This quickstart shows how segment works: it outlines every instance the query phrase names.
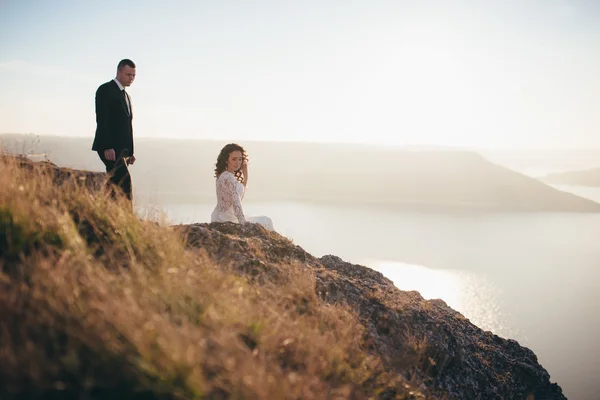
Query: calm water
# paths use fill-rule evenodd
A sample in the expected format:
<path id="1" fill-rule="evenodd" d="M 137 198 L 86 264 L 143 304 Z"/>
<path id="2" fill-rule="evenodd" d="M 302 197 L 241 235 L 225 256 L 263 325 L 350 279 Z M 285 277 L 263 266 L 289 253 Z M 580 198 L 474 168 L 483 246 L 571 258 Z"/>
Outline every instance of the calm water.
<path id="1" fill-rule="evenodd" d="M 362 264 L 381 271 L 401 289 L 417 290 L 426 298 L 441 298 L 480 327 L 507 338 L 515 339 L 535 352 L 540 362 L 551 373 L 551 380 L 560 383 L 568 398 L 597 400 L 600 396 L 600 381 L 596 378 L 600 369 L 600 313 L 600 214 L 505 214 L 457 216 L 391 212 L 289 203 L 245 204 L 246 215 L 268 215 L 273 219 L 276 230 L 316 256 L 335 254 L 350 262 Z M 213 204 L 164 206 L 164 210 L 174 223 L 208 222 Z M 600 189 L 557 186 L 557 188 L 600 201 Z"/>

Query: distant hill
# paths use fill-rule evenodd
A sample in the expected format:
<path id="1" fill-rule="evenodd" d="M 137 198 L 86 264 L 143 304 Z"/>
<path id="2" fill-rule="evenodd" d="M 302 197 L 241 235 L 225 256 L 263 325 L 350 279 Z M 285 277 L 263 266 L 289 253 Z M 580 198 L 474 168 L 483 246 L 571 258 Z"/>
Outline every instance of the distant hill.
<path id="1" fill-rule="evenodd" d="M 600 187 L 600 167 L 585 170 L 569 171 L 549 174 L 539 179 L 550 184 L 569 185 L 584 186 Z"/>
<path id="2" fill-rule="evenodd" d="M 241 142 L 247 150 L 250 160 L 249 190 L 246 201 L 295 201 L 339 204 L 337 205 L 389 207 L 398 210 L 443 212 L 506 211 L 600 212 L 600 204 L 556 189 L 544 183 L 491 162 L 474 152 L 446 150 L 408 150 L 400 148 L 349 144 L 329 144 L 274 142 Z M 137 138 L 136 143 L 137 162 L 132 169 L 137 200 L 161 205 L 208 202 L 215 202 L 214 166 L 219 150 L 228 141 L 213 141 Z M 42 154 L 59 166 L 98 171 L 103 171 L 103 166 L 95 153 L 90 150 L 93 138 L 77 138 L 25 135 L 0 135 L 0 142 L 7 151 L 20 153 L 30 145 L 29 152 L 40 158 Z"/>

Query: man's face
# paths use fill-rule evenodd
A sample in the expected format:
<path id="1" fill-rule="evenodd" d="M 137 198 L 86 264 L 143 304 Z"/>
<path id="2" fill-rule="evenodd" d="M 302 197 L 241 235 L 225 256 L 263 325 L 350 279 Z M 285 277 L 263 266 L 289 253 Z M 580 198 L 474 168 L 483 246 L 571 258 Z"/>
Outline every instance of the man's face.
<path id="1" fill-rule="evenodd" d="M 136 69 L 126 65 L 117 71 L 117 78 L 121 84 L 125 87 L 129 87 L 134 80 L 135 79 Z"/>

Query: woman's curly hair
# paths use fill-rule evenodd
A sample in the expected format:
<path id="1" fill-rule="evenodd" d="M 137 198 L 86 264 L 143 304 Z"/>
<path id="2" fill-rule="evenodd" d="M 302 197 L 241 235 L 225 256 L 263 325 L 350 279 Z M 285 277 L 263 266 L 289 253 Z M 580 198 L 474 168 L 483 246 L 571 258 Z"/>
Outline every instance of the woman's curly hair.
<path id="1" fill-rule="evenodd" d="M 227 169 L 226 162 L 228 161 L 230 153 L 236 151 L 240 151 L 242 155 L 243 161 L 247 162 L 248 160 L 247 153 L 243 147 L 235 143 L 231 143 L 224 146 L 220 152 L 217 159 L 215 171 L 215 177 L 217 177 L 223 172 Z M 234 175 L 239 182 L 243 183 L 245 178 L 240 170 L 237 170 Z"/>

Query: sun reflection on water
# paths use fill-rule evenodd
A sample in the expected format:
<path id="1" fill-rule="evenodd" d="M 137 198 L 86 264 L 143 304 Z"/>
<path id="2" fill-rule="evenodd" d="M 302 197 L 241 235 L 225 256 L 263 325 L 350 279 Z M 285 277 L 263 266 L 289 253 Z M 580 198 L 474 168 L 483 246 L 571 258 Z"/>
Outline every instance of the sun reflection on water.
<path id="1" fill-rule="evenodd" d="M 369 260 L 364 265 L 380 272 L 393 282 L 395 286 L 402 290 L 416 290 L 426 299 L 442 299 L 452 308 L 462 314 L 481 329 L 490 331 L 502 337 L 514 337 L 515 331 L 505 323 L 506 318 L 501 309 L 502 303 L 501 294 L 498 288 L 490 282 L 482 277 L 464 271 L 446 270 L 438 270 L 417 265 L 389 261 Z"/>

